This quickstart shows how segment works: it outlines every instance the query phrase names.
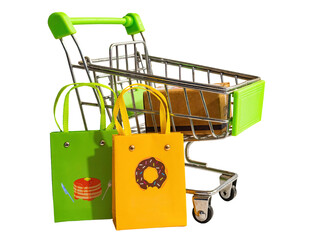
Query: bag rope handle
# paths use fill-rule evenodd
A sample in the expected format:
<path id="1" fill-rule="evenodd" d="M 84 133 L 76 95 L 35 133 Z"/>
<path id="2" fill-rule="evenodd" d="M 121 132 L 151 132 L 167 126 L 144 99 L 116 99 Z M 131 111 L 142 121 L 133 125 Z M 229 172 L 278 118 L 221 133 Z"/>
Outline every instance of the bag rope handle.
<path id="1" fill-rule="evenodd" d="M 109 87 L 99 83 L 72 83 L 74 84 L 69 84 L 61 88 L 57 95 L 56 99 L 55 99 L 53 111 L 56 124 L 61 132 L 62 130 L 57 121 L 56 116 L 56 110 L 57 104 L 61 95 L 64 91 L 64 90 L 70 86 L 73 86 L 67 93 L 65 97 L 64 103 L 63 114 L 63 124 L 64 132 L 68 132 L 69 104 L 69 95 L 71 91 L 79 87 L 87 86 L 91 87 L 96 90 L 97 90 L 99 96 L 100 102 L 101 113 L 100 124 L 100 129 L 103 130 L 107 129 L 108 130 L 113 129 L 114 125 L 114 122 L 112 118 L 112 120 L 108 127 L 106 129 L 106 121 L 105 108 L 104 101 L 102 95 L 100 91 L 97 87 L 98 86 L 105 88 L 113 92 L 113 93 L 116 98 L 116 95 L 114 91 Z"/>
<path id="2" fill-rule="evenodd" d="M 170 133 L 170 116 L 168 107 L 166 99 L 163 94 L 154 88 L 148 85 L 137 83 L 138 84 L 134 84 L 130 85 L 123 89 L 116 101 L 115 104 L 113 111 L 113 116 L 116 127 L 117 130 L 120 135 L 131 135 L 131 129 L 127 111 L 123 96 L 126 92 L 132 89 L 142 89 L 147 91 L 154 95 L 160 102 L 160 124 L 161 132 L 162 134 L 166 134 Z M 117 117 L 119 111 L 120 111 L 122 119 L 124 126 L 124 130 L 122 127 L 120 123 L 118 122 Z"/>

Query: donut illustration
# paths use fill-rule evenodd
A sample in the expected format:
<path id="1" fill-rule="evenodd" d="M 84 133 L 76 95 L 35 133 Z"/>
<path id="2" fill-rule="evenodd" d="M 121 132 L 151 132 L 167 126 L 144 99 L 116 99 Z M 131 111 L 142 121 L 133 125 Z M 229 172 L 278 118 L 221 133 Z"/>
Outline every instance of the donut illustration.
<path id="1" fill-rule="evenodd" d="M 145 159 L 140 162 L 137 167 L 135 173 L 136 182 L 139 186 L 141 188 L 145 190 L 149 187 L 156 187 L 159 189 L 161 188 L 167 177 L 166 173 L 164 172 L 166 171 L 165 166 L 162 162 L 158 160 L 153 157 L 150 158 L 146 159 Z M 156 169 L 158 177 L 154 180 L 152 182 L 148 182 L 144 177 L 144 171 L 149 167 Z"/>

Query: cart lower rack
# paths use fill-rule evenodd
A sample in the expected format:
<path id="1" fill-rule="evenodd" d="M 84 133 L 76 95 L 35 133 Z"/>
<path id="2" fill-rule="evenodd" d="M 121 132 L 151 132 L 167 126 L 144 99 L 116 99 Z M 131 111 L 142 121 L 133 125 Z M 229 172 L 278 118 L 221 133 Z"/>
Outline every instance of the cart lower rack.
<path id="1" fill-rule="evenodd" d="M 85 71 L 90 82 L 99 82 L 108 84 L 117 94 L 128 85 L 135 83 L 144 83 L 154 87 L 163 93 L 167 99 L 171 120 L 171 131 L 184 132 L 186 166 L 194 169 L 215 172 L 220 174 L 220 184 L 214 190 L 201 190 L 187 189 L 186 193 L 193 194 L 193 217 L 200 223 L 207 223 L 213 217 L 213 209 L 211 205 L 211 197 L 218 192 L 223 200 L 230 201 L 237 195 L 236 187 L 238 175 L 232 172 L 209 167 L 205 163 L 191 159 L 189 155 L 191 145 L 196 141 L 221 139 L 231 135 L 235 136 L 261 120 L 264 89 L 264 82 L 259 77 L 185 62 L 150 56 L 148 52 L 145 39 L 142 33 L 144 29 L 137 14 L 133 19 L 135 28 L 130 30 L 122 19 L 118 19 L 114 22 L 103 18 L 97 19 L 70 19 L 73 24 L 66 22 L 65 25 L 76 24 L 108 23 L 123 24 L 126 28 L 128 34 L 132 36 L 132 41 L 112 44 L 109 49 L 109 57 L 93 59 L 84 56 L 74 35 L 75 31 L 69 28 L 63 31 L 57 31 L 50 27 L 55 37 L 60 40 L 65 51 L 73 82 L 77 82 L 74 71 L 79 69 Z M 137 90 L 131 90 L 125 100 L 133 131 L 138 133 L 149 132 L 159 132 L 159 104 L 149 92 Z M 79 52 L 81 59 L 76 65 L 72 63 L 62 37 L 71 36 Z M 78 89 L 76 89 L 77 96 L 85 128 L 87 131 L 87 124 L 83 108 L 84 105 L 99 106 L 98 95 L 94 92 L 97 103 L 82 102 Z M 115 100 L 112 94 L 106 94 L 104 89 L 99 88 L 105 98 L 106 111 L 111 120 L 111 111 Z M 137 34 L 141 35 L 142 40 L 134 40 Z"/>

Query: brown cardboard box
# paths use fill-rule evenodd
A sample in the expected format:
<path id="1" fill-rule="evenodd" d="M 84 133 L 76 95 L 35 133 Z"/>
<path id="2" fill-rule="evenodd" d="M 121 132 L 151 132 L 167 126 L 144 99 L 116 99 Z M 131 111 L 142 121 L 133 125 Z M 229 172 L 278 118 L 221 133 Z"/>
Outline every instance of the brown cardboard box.
<path id="1" fill-rule="evenodd" d="M 227 119 L 228 103 L 228 95 L 208 92 L 202 92 L 206 103 L 210 118 L 223 119 Z M 168 90 L 170 98 L 172 109 L 173 114 L 181 114 L 188 115 L 188 112 L 183 88 L 173 88 Z M 187 93 L 191 112 L 191 115 L 195 116 L 199 116 L 206 117 L 206 115 L 200 93 L 198 90 L 187 89 Z M 176 129 L 176 131 L 182 132 L 186 135 L 192 135 L 190 120 L 187 118 L 177 117 L 173 117 Z M 203 135 L 211 133 L 208 122 L 200 120 L 193 120 L 196 135 Z M 148 132 L 154 132 L 154 127 L 151 114 L 145 114 L 146 130 Z M 226 131 L 226 124 L 216 123 L 218 122 L 212 122 L 215 134 L 220 134 Z M 153 109 L 156 111 L 159 111 L 159 101 L 152 95 L 150 95 L 152 102 Z M 144 92 L 144 107 L 146 110 L 150 110 L 149 102 L 148 101 L 147 92 Z M 155 115 L 155 117 L 158 129 L 159 131 L 159 115 Z M 163 89 L 158 89 L 163 95 L 167 97 L 166 91 Z M 221 85 L 227 87 L 231 85 L 228 83 L 222 83 L 218 85 Z M 171 124 L 171 129 L 173 129 Z"/>

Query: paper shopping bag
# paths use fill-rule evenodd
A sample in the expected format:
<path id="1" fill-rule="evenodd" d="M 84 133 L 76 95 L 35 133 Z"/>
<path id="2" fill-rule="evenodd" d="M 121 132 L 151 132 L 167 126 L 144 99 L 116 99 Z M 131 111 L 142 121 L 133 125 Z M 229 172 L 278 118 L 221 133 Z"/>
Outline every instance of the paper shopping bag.
<path id="1" fill-rule="evenodd" d="M 146 228 L 163 227 L 182 226 L 186 226 L 186 202 L 185 171 L 183 147 L 183 134 L 178 132 L 170 132 L 170 118 L 166 100 L 164 96 L 157 90 L 149 86 L 142 84 L 135 84 L 129 86 L 122 91 L 117 100 L 114 107 L 113 114 L 119 135 L 113 135 L 113 160 L 112 169 L 113 173 L 112 190 L 113 194 L 112 203 L 113 218 L 115 226 L 117 230 L 125 229 Z M 128 91 L 135 88 L 144 89 L 154 95 L 160 102 L 160 119 L 161 133 L 131 134 L 131 130 L 128 115 L 123 98 L 123 95 Z M 124 129 L 117 120 L 119 110 L 123 121 Z"/>
<path id="2" fill-rule="evenodd" d="M 101 94 L 96 86 L 107 88 L 112 91 L 110 88 L 98 83 L 82 83 L 78 84 L 70 84 L 62 88 L 58 94 L 54 106 L 54 118 L 55 116 L 55 111 L 58 100 L 63 91 L 70 85 L 74 85 L 65 97 L 63 115 L 63 132 L 55 120 L 61 132 L 52 132 L 50 135 L 52 172 L 54 215 L 55 222 L 80 220 L 103 219 L 107 219 L 112 218 L 111 188 L 112 170 L 112 135 L 118 133 L 114 128 L 113 120 L 106 129 L 105 127 L 106 123 L 104 102 Z M 69 92 L 81 86 L 88 86 L 97 90 L 101 105 L 101 111 L 100 130 L 84 131 L 68 131 Z"/>

